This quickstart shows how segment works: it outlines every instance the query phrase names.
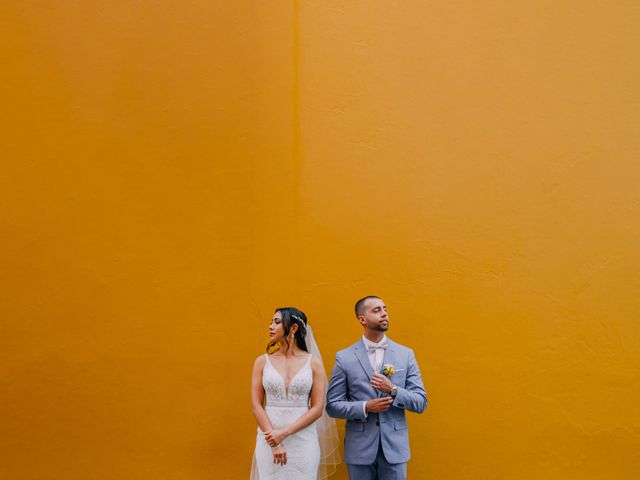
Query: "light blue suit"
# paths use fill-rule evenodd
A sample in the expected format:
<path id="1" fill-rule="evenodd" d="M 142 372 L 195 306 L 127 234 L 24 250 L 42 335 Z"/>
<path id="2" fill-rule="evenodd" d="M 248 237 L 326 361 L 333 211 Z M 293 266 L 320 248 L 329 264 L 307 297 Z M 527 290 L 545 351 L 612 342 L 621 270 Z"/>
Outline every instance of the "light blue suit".
<path id="1" fill-rule="evenodd" d="M 326 410 L 331 417 L 346 419 L 345 434 L 345 463 L 355 465 L 372 465 L 375 461 L 381 444 L 384 457 L 389 464 L 405 464 L 410 458 L 410 452 L 405 410 L 422 413 L 428 404 L 418 365 L 412 350 L 388 339 L 383 364 L 391 363 L 397 372 L 390 377 L 392 383 L 398 387 L 398 393 L 391 407 L 387 412 L 378 413 L 369 413 L 365 416 L 363 402 L 385 395 L 373 388 L 370 383 L 373 372 L 364 342 L 361 338 L 357 343 L 337 353 L 328 388 Z"/>

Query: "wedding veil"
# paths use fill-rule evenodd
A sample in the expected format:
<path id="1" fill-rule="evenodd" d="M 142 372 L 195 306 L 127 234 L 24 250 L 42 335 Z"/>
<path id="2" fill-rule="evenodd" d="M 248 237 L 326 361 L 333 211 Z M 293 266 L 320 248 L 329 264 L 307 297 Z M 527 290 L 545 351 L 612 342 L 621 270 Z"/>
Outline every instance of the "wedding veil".
<path id="1" fill-rule="evenodd" d="M 320 446 L 321 453 L 318 479 L 321 480 L 336 472 L 336 465 L 340 463 L 339 452 L 339 437 L 335 420 L 328 415 L 324 408 L 322 415 L 316 422 L 316 425 Z M 307 324 L 306 328 L 307 332 L 305 339 L 310 353 L 319 359 L 322 366 L 322 371 L 324 374 L 324 363 L 319 349 L 314 337 L 311 327 Z M 324 397 L 326 399 L 328 383 L 325 372 L 325 388 Z"/>

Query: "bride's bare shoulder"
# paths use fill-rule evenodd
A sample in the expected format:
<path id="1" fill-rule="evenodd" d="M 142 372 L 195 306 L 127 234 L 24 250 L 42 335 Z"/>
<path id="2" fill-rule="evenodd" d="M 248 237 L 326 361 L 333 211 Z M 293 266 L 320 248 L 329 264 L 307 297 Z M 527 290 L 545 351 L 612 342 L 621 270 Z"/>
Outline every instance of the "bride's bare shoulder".
<path id="1" fill-rule="evenodd" d="M 262 354 L 257 357 L 256 358 L 254 362 L 254 368 L 263 368 L 266 362 L 266 354 Z"/>
<path id="2" fill-rule="evenodd" d="M 318 357 L 314 356 L 312 356 L 310 360 L 310 363 L 313 370 L 318 369 L 324 369 L 324 367 L 321 361 Z"/>

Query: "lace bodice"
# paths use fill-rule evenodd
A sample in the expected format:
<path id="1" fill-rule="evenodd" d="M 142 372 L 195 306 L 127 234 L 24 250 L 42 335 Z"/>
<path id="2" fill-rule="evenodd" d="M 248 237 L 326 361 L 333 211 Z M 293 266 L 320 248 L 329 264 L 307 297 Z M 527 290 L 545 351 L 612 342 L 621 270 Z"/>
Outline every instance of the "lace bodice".
<path id="1" fill-rule="evenodd" d="M 292 378 L 289 385 L 285 385 L 285 381 L 282 376 L 271 363 L 268 355 L 266 355 L 266 362 L 263 371 L 263 385 L 266 396 L 266 402 L 267 406 L 287 405 L 294 406 L 308 406 L 309 397 L 313 382 L 313 373 L 310 364 L 311 354 L 304 365 Z"/>

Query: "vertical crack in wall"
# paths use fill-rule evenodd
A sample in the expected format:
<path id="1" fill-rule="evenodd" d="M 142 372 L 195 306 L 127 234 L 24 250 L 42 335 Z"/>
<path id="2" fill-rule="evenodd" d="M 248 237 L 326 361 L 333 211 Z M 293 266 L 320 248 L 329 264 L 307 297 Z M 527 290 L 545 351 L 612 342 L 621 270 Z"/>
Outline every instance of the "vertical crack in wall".
<path id="1" fill-rule="evenodd" d="M 292 150 L 293 184 L 292 188 L 294 227 L 294 254 L 293 254 L 295 278 L 294 280 L 295 284 L 293 290 L 297 302 L 301 294 L 299 288 L 300 278 L 300 196 L 301 192 L 300 181 L 302 157 L 301 134 L 300 101 L 300 5 L 299 0 L 293 0 L 292 11 Z"/>

